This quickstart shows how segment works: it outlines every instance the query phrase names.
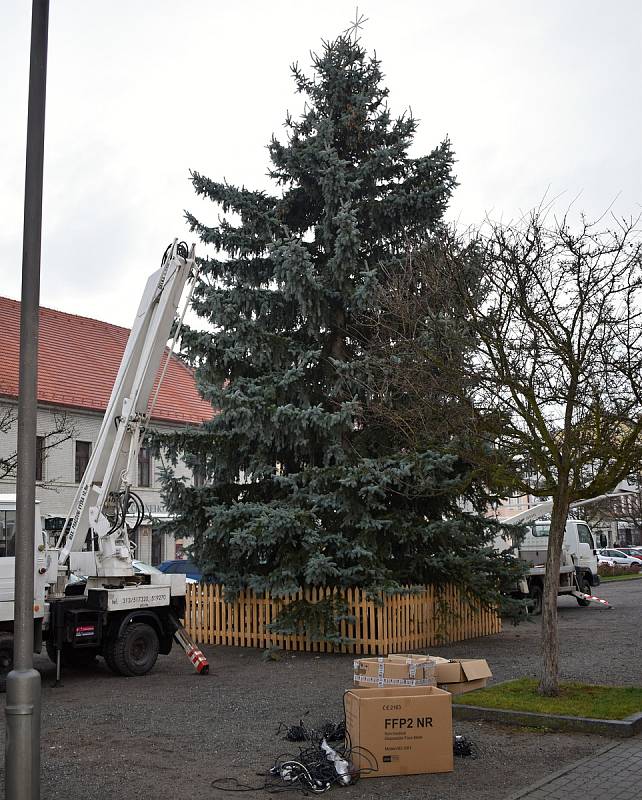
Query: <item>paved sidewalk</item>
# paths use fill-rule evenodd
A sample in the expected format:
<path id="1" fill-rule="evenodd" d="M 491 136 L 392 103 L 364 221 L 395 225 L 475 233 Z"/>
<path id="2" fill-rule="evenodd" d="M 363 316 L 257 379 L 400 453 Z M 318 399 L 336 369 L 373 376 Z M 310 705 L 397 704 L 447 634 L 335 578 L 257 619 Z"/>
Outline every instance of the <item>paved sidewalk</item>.
<path id="1" fill-rule="evenodd" d="M 577 762 L 510 796 L 505 800 L 567 800 L 577 794 L 579 786 L 582 800 L 639 800 L 642 794 L 642 737 L 638 736 L 619 743 L 612 743 L 592 755 Z"/>

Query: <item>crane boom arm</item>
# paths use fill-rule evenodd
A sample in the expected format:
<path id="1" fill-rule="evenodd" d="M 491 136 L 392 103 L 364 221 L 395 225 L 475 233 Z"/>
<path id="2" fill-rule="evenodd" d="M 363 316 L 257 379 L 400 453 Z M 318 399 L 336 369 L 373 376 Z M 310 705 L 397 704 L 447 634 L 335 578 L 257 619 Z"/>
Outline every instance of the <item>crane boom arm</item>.
<path id="1" fill-rule="evenodd" d="M 553 506 L 553 500 L 540 503 L 528 509 L 517 514 L 502 520 L 503 524 L 515 525 L 527 523 L 548 515 L 551 513 Z M 622 490 L 618 492 L 600 495 L 595 497 L 571 503 L 569 508 L 573 509 L 584 506 L 594 504 L 603 500 L 610 499 L 626 494 L 631 494 L 631 492 L 626 490 Z"/>
<path id="2" fill-rule="evenodd" d="M 74 558 L 86 575 L 131 575 L 131 557 L 125 517 L 131 500 L 130 489 L 136 482 L 135 474 L 142 436 L 151 411 L 149 404 L 158 370 L 185 285 L 191 275 L 195 264 L 194 245 L 188 251 L 187 246 L 175 240 L 166 251 L 161 266 L 148 280 L 128 340 L 101 427 L 86 470 L 68 514 L 59 543 L 59 566 L 69 563 L 74 569 Z M 92 541 L 97 542 L 97 550 L 81 554 L 89 528 L 93 532 Z"/>

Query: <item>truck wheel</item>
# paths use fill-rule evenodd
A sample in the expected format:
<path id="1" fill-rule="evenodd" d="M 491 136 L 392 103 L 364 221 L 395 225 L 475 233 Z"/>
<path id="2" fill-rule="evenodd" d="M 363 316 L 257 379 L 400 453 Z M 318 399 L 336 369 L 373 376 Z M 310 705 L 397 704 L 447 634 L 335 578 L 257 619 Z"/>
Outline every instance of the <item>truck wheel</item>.
<path id="1" fill-rule="evenodd" d="M 582 593 L 591 595 L 592 593 L 591 586 L 587 578 L 584 577 L 579 580 L 579 589 Z M 583 607 L 587 607 L 591 605 L 591 601 L 580 598 L 576 598 L 579 606 Z"/>
<path id="2" fill-rule="evenodd" d="M 61 653 L 61 663 L 63 667 L 80 668 L 86 668 L 94 664 L 98 651 L 94 649 L 84 648 L 77 649 L 63 645 Z M 47 640 L 45 645 L 47 654 L 51 661 L 56 665 L 56 649 L 52 641 Z"/>
<path id="3" fill-rule="evenodd" d="M 0 632 L 0 692 L 6 692 L 6 680 L 9 673 L 13 668 L 13 634 L 6 632 Z"/>
<path id="4" fill-rule="evenodd" d="M 137 676 L 144 675 L 152 669 L 157 659 L 159 652 L 159 641 L 157 633 L 150 625 L 143 623 L 133 623 L 125 628 L 121 636 L 116 639 L 112 648 L 108 648 L 109 655 L 106 659 L 109 666 L 119 674 L 126 676 Z"/>
<path id="5" fill-rule="evenodd" d="M 534 616 L 538 616 L 542 614 L 543 598 L 543 589 L 542 585 L 538 583 L 534 583 L 530 590 L 530 613 Z"/>

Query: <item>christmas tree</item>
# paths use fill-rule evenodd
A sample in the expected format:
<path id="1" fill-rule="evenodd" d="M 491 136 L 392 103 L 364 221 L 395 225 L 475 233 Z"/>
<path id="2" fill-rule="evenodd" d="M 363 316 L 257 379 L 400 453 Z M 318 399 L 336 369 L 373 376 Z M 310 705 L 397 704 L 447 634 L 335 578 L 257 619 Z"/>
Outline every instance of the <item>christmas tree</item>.
<path id="1" fill-rule="evenodd" d="M 205 323 L 203 331 L 191 327 L 182 337 L 183 354 L 194 367 L 200 391 L 219 413 L 200 428 L 175 435 L 163 444 L 172 457 L 181 456 L 196 472 L 195 487 L 168 475 L 165 486 L 166 503 L 176 517 L 175 532 L 194 535 L 193 557 L 232 594 L 244 587 L 286 597 L 303 585 L 360 586 L 379 591 L 409 584 L 454 582 L 488 600 L 496 599 L 497 578 L 507 567 L 488 545 L 494 533 L 484 518 L 460 511 L 463 499 L 480 509 L 487 502 L 483 491 L 470 478 L 470 468 L 454 448 L 444 441 L 422 442 L 421 449 L 401 447 L 395 430 L 371 421 L 368 409 L 371 400 L 368 314 L 376 313 L 377 298 L 413 243 L 428 239 L 439 230 L 456 181 L 453 172 L 454 155 L 447 139 L 421 158 L 408 155 L 418 123 L 411 114 L 392 117 L 379 60 L 369 56 L 353 32 L 323 45 L 321 53 L 313 56 L 313 77 L 292 66 L 296 90 L 307 99 L 301 117 L 286 116 L 287 142 L 272 139 L 269 148 L 274 194 L 237 187 L 192 172 L 195 193 L 211 200 L 218 212 L 212 225 L 187 214 L 190 225 L 214 256 L 204 259 L 192 306 Z"/>

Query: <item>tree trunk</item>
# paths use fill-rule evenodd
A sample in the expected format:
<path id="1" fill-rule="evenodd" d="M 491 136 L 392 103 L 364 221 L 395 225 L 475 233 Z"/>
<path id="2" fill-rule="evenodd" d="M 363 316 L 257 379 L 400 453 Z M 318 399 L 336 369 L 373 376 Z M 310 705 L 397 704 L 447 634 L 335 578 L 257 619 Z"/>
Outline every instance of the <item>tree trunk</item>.
<path id="1" fill-rule="evenodd" d="M 559 694 L 558 674 L 559 670 L 559 646 L 557 604 L 562 546 L 569 507 L 568 493 L 563 492 L 561 496 L 554 497 L 548 543 L 542 614 L 542 645 L 543 653 L 542 672 L 539 687 L 539 693 L 546 696 L 555 696 Z"/>

